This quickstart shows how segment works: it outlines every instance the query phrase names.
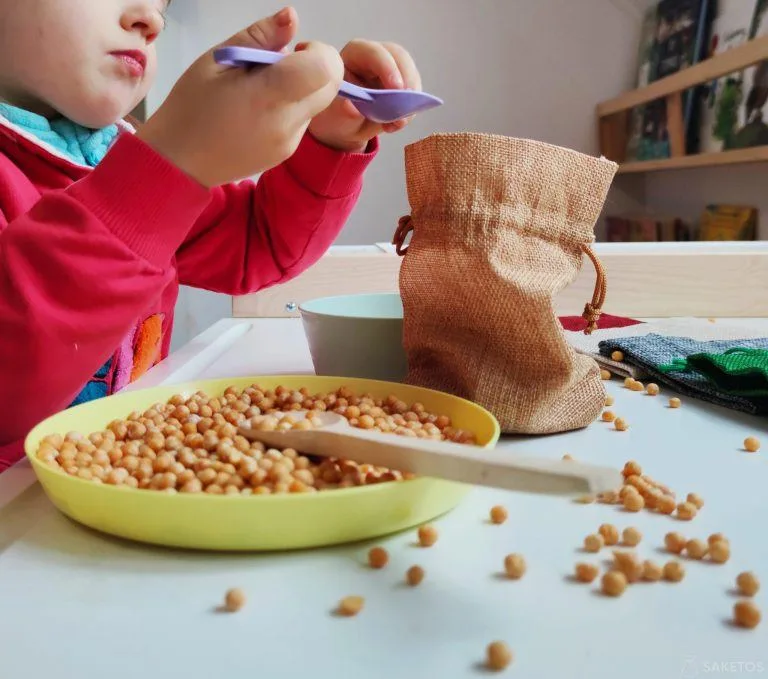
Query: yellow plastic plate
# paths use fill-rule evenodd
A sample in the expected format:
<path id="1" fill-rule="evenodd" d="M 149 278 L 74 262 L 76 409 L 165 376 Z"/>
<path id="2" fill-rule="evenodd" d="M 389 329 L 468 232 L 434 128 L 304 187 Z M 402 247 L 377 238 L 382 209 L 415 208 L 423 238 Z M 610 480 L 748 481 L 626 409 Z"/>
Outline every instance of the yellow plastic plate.
<path id="1" fill-rule="evenodd" d="M 452 510 L 469 490 L 465 485 L 427 478 L 306 494 L 255 496 L 214 496 L 203 494 L 165 494 L 154 491 L 114 487 L 72 477 L 35 459 L 40 440 L 50 434 L 78 431 L 86 435 L 104 429 L 111 420 L 124 418 L 133 410 L 141 411 L 176 394 L 192 394 L 199 390 L 219 397 L 230 384 L 241 389 L 256 383 L 268 389 L 281 385 L 291 388 L 307 387 L 312 393 L 329 392 L 346 385 L 358 394 L 367 393 L 378 399 L 393 394 L 407 403 L 421 402 L 431 412 L 450 416 L 457 427 L 473 431 L 479 444 L 494 448 L 499 436 L 499 424 L 489 412 L 474 403 L 439 392 L 398 384 L 370 380 L 297 375 L 289 376 L 262 376 L 200 381 L 122 393 L 68 409 L 40 423 L 28 436 L 24 447 L 46 495 L 63 514 L 91 528 L 126 539 L 172 547 L 212 550 L 260 551 L 310 548 L 373 538 L 410 528 Z"/>

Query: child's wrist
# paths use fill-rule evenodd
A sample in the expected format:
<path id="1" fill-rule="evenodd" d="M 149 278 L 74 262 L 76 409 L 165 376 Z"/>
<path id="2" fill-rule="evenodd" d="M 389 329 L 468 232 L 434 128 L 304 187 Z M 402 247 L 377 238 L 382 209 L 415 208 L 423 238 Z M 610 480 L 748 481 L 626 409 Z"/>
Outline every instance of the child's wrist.
<path id="1" fill-rule="evenodd" d="M 183 140 L 176 139 L 176 135 L 167 133 L 159 129 L 159 125 L 154 125 L 155 120 L 151 119 L 137 132 L 136 137 L 149 146 L 156 152 L 174 165 L 191 178 L 206 188 L 210 188 L 214 185 L 187 155 L 185 148 L 189 145 Z"/>
<path id="2" fill-rule="evenodd" d="M 335 138 L 328 135 L 317 134 L 310 128 L 309 133 L 316 141 L 331 149 L 344 153 L 365 153 L 370 144 L 370 140 L 348 139 Z"/>

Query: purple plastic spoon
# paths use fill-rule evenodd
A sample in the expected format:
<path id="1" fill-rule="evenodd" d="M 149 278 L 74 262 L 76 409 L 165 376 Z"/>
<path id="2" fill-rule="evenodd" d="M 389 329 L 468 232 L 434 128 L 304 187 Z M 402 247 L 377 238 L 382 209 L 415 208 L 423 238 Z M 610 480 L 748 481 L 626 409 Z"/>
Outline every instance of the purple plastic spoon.
<path id="1" fill-rule="evenodd" d="M 420 91 L 408 90 L 376 89 L 364 88 L 343 80 L 338 95 L 351 101 L 358 110 L 365 118 L 381 124 L 393 122 L 420 112 L 443 105 L 443 101 L 435 96 Z M 217 63 L 237 67 L 249 67 L 255 65 L 267 65 L 274 64 L 281 60 L 285 55 L 281 53 L 253 48 L 237 47 L 224 47 L 215 50 L 214 57 Z"/>

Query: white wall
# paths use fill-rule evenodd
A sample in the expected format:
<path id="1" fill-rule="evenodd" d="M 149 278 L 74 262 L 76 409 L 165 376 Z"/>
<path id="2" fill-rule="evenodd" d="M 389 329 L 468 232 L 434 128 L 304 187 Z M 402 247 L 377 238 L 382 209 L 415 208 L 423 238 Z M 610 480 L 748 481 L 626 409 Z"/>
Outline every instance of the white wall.
<path id="1" fill-rule="evenodd" d="M 405 132 L 384 139 L 380 156 L 367 172 L 364 193 L 338 243 L 361 244 L 390 239 L 399 216 L 408 210 L 404 186 L 403 145 L 434 132 L 470 130 L 533 138 L 597 154 L 595 104 L 631 87 L 639 28 L 639 8 L 633 0 L 393 0 L 295 0 L 301 21 L 301 38 L 319 39 L 340 47 L 353 36 L 398 41 L 411 50 L 422 72 L 425 89 L 445 98 L 446 106 L 419 116 Z M 255 19 L 278 10 L 281 5 L 263 0 L 186 0 L 172 4 L 169 29 L 160 42 L 161 67 L 159 80 L 149 100 L 150 113 L 163 100 L 176 78 L 197 55 Z M 229 299 L 184 289 L 177 311 L 176 347 L 215 321 L 229 314 Z M 633 199 L 618 188 L 608 200 L 614 209 L 620 209 Z"/>

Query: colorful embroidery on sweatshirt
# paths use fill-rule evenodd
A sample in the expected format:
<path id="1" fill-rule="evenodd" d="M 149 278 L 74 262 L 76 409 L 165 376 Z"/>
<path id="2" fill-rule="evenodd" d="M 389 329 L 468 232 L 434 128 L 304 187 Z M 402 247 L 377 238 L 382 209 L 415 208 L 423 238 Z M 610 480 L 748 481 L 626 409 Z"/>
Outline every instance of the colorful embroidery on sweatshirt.
<path id="1" fill-rule="evenodd" d="M 149 317 L 135 327 L 124 340 L 116 351 L 94 375 L 70 405 L 73 406 L 88 402 L 117 392 L 141 377 L 160 361 L 164 314 L 156 314 Z"/>

